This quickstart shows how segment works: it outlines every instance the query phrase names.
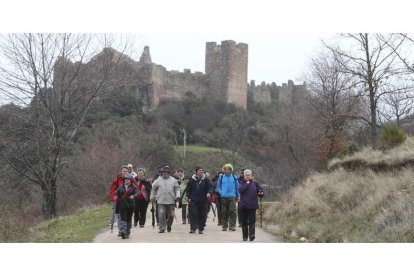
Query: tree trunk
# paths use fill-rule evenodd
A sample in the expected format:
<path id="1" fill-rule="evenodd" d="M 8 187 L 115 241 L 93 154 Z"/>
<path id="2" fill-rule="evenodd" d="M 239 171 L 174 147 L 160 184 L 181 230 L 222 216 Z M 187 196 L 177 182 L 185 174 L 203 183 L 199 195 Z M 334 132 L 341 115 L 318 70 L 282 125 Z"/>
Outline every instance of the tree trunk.
<path id="1" fill-rule="evenodd" d="M 377 131 L 377 126 L 376 107 L 375 100 L 373 94 L 374 93 L 370 93 L 370 107 L 371 115 L 370 132 L 372 147 L 373 149 L 377 149 L 377 140 L 378 136 Z"/>
<path id="2" fill-rule="evenodd" d="M 43 192 L 43 205 L 42 207 L 44 219 L 47 220 L 52 219 L 56 217 L 56 183 L 52 184 L 54 185 L 50 185 L 55 188 L 48 189 L 44 189 Z"/>

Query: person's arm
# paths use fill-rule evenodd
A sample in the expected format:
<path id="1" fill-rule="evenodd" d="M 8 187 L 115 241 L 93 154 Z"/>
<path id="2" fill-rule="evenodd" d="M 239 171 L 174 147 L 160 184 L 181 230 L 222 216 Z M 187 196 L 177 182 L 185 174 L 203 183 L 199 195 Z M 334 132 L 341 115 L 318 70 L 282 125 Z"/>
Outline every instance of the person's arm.
<path id="1" fill-rule="evenodd" d="M 186 196 L 188 200 L 189 203 L 191 201 L 192 191 L 192 180 L 190 179 L 187 184 Z"/>
<path id="2" fill-rule="evenodd" d="M 264 195 L 263 189 L 261 187 L 257 182 L 255 182 L 257 193 L 257 194 L 259 197 L 263 197 Z"/>
<path id="3" fill-rule="evenodd" d="M 236 193 L 236 197 L 239 198 L 240 198 L 239 185 L 239 181 L 235 179 Z"/>
<path id="4" fill-rule="evenodd" d="M 109 189 L 109 197 L 111 202 L 112 202 L 116 201 L 114 199 L 115 194 L 116 196 L 116 192 L 118 188 L 117 182 L 117 178 L 116 177 L 110 186 Z"/>
<path id="5" fill-rule="evenodd" d="M 155 181 L 154 182 L 152 186 L 150 197 L 150 201 L 153 201 L 151 202 L 155 201 L 159 185 L 157 180 Z"/>
<path id="6" fill-rule="evenodd" d="M 208 199 L 211 197 L 212 193 L 212 186 L 210 181 L 207 177 L 205 180 L 206 195 Z"/>
<path id="7" fill-rule="evenodd" d="M 239 194 L 244 194 L 244 193 L 247 189 L 249 187 L 250 183 L 248 184 L 249 183 L 242 181 L 244 182 L 239 182 Z"/>
<path id="8" fill-rule="evenodd" d="M 180 199 L 180 187 L 177 180 L 175 178 L 174 181 L 174 187 L 175 195 L 175 199 L 178 200 Z"/>
<path id="9" fill-rule="evenodd" d="M 220 176 L 217 181 L 217 191 L 220 196 L 221 196 L 222 186 L 222 177 L 224 176 Z"/>

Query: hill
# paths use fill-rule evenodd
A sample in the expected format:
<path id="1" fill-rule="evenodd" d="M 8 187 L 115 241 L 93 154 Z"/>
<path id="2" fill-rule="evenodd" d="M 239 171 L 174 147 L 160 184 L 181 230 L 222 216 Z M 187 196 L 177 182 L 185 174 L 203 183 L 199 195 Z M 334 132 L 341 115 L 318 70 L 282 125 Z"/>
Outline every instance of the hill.
<path id="1" fill-rule="evenodd" d="M 312 242 L 414 242 L 414 236 L 413 222 L 414 214 L 414 173 L 412 165 L 414 160 L 414 138 L 409 138 L 404 144 L 387 152 L 375 151 L 367 149 L 350 157 L 332 161 L 330 165 L 331 170 L 323 173 L 316 173 L 307 178 L 301 185 L 294 189 L 283 201 L 275 203 L 265 211 L 265 221 L 269 230 L 291 242 L 305 241 Z"/>

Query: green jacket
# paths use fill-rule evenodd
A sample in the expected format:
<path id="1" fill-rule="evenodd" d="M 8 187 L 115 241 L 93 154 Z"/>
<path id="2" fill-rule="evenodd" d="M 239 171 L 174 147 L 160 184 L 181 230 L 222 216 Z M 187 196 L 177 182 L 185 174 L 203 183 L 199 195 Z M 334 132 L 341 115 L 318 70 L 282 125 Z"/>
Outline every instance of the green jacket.
<path id="1" fill-rule="evenodd" d="M 180 193 L 182 201 L 182 204 L 188 204 L 188 201 L 186 197 L 186 193 L 184 193 L 186 189 L 188 182 L 188 180 L 187 179 L 183 179 L 181 182 L 180 187 Z"/>

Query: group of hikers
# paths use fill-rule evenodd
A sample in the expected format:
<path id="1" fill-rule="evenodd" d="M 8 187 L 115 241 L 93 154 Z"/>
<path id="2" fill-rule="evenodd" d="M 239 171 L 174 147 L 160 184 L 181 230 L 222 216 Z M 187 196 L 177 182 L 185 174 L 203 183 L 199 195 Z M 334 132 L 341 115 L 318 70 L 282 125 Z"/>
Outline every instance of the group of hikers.
<path id="1" fill-rule="evenodd" d="M 138 226 L 142 228 L 145 226 L 148 206 L 151 202 L 153 217 L 153 228 L 155 216 L 160 233 L 171 232 L 176 208 L 182 208 L 182 223 L 190 225 L 190 234 L 203 234 L 208 214 L 211 209 L 218 218 L 218 226 L 221 226 L 223 231 L 236 231 L 236 223 L 237 217 L 242 231 L 243 241 L 255 240 L 255 231 L 256 211 L 259 207 L 258 197 L 263 197 L 264 193 L 259 184 L 255 181 L 250 169 L 242 169 L 240 177 L 235 176 L 233 165 L 227 162 L 222 168 L 211 180 L 208 173 L 200 166 L 196 167 L 191 177 L 185 178 L 182 170 L 178 169 L 171 171 L 169 166 L 161 166 L 154 178 L 146 178 L 145 169 L 139 167 L 135 173 L 132 164 L 122 165 L 119 173 L 110 186 L 109 195 L 112 206 L 111 231 L 114 224 L 115 218 L 117 218 L 119 235 L 123 239 L 129 238 L 132 226 L 132 218 L 134 227 Z"/>

